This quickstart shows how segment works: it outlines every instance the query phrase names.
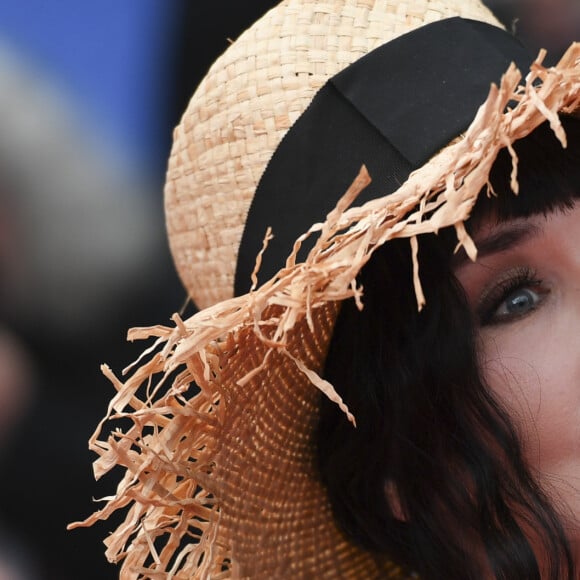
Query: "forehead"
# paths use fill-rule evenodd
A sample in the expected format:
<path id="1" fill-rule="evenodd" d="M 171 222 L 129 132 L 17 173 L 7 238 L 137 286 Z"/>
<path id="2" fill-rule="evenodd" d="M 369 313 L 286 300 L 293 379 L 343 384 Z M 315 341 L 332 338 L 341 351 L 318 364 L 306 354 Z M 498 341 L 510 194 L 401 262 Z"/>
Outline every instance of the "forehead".
<path id="1" fill-rule="evenodd" d="M 546 259 L 555 265 L 559 261 L 575 260 L 580 254 L 580 202 L 575 202 L 568 208 L 555 210 L 543 215 L 536 215 L 525 218 L 517 218 L 500 221 L 489 218 L 481 223 L 477 230 L 472 233 L 477 250 L 477 259 L 473 263 L 462 250 L 453 257 L 452 265 L 456 273 L 476 265 L 481 265 L 485 267 L 505 261 Z"/>

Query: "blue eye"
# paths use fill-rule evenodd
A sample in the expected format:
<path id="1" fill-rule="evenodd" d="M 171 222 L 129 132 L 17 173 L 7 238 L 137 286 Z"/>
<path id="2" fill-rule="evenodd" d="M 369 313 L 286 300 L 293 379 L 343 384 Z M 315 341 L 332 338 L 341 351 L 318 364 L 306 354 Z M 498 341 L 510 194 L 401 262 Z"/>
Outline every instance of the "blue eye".
<path id="1" fill-rule="evenodd" d="M 512 322 L 524 317 L 531 313 L 540 307 L 546 296 L 550 293 L 550 289 L 529 269 L 525 267 L 506 272 L 497 282 L 484 292 L 477 309 L 480 325 L 485 326 Z"/>
<path id="2" fill-rule="evenodd" d="M 521 316 L 535 309 L 538 304 L 541 300 L 541 296 L 536 292 L 528 288 L 522 288 L 513 292 L 503 299 L 503 300 L 499 305 L 495 313 L 495 317 L 504 317 Z"/>

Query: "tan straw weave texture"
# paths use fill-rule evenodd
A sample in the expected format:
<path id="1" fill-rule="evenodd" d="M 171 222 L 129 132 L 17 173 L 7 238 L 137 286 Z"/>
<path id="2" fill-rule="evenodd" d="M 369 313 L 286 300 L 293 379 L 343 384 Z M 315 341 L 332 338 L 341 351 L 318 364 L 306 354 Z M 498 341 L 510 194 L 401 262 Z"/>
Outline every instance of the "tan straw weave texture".
<path id="1" fill-rule="evenodd" d="M 212 67 L 194 95 L 175 133 L 165 189 L 167 225 L 172 253 L 179 274 L 191 298 L 202 308 L 231 297 L 238 249 L 247 213 L 259 180 L 273 152 L 286 132 L 311 101 L 316 91 L 332 76 L 374 48 L 423 24 L 453 16 L 461 16 L 497 24 L 490 12 L 477 0 L 338 0 L 287 0 L 272 10 L 241 36 Z"/>

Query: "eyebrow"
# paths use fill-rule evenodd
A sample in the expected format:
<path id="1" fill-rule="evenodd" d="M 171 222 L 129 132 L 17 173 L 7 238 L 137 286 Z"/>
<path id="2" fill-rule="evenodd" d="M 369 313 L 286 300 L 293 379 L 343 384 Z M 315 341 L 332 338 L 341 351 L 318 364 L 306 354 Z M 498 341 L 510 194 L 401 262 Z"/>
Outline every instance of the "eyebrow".
<path id="1" fill-rule="evenodd" d="M 499 229 L 479 240 L 474 240 L 477 250 L 477 259 L 510 250 L 528 240 L 541 234 L 544 229 L 538 225 L 525 220 L 520 222 L 512 222 L 505 225 L 500 225 Z M 472 262 L 464 251 L 460 251 L 452 258 L 452 267 L 457 268 L 468 262 Z"/>

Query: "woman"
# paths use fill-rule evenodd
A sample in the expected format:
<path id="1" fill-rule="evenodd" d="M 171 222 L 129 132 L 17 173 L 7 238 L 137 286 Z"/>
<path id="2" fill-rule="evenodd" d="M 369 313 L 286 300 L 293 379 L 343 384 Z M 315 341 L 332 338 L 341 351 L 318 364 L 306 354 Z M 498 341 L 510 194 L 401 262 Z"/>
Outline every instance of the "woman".
<path id="1" fill-rule="evenodd" d="M 350 301 L 342 306 L 326 361 L 325 374 L 358 419 L 358 429 L 351 430 L 333 404 L 323 400 L 318 436 L 318 458 L 337 518 L 354 541 L 377 553 L 390 553 L 426 578 L 537 578 L 573 578 L 573 561 L 578 555 L 580 508 L 578 436 L 578 384 L 580 369 L 575 354 L 578 318 L 580 219 L 579 187 L 580 119 L 563 118 L 570 146 L 564 151 L 546 123 L 517 143 L 519 196 L 510 195 L 511 157 L 503 149 L 491 171 L 491 184 L 498 197 L 481 196 L 468 223 L 479 251 L 474 263 L 463 252 L 453 255 L 454 239 L 447 233 L 422 239 L 421 281 L 428 299 L 425 309 L 418 314 L 412 289 L 408 246 L 397 240 L 383 246 L 361 273 L 365 307 L 360 313 Z M 369 452 L 381 461 L 369 461 Z"/>
<path id="2" fill-rule="evenodd" d="M 108 417 L 131 417 L 132 427 L 90 444 L 101 455 L 94 466 L 98 477 L 117 464 L 128 469 L 115 494 L 89 524 L 131 504 L 125 523 L 107 540 L 110 560 L 124 559 L 121 577 L 378 578 L 575 578 L 574 449 L 576 440 L 572 419 L 552 425 L 560 407 L 572 409 L 574 366 L 561 364 L 562 376 L 549 372 L 557 349 L 538 344 L 553 331 L 568 344 L 575 286 L 574 246 L 561 238 L 575 222 L 575 156 L 578 151 L 578 128 L 567 116 L 577 108 L 580 94 L 579 49 L 573 46 L 556 69 L 545 69 L 476 2 L 380 2 L 291 0 L 277 6 L 237 41 L 207 74 L 176 132 L 165 194 L 169 235 L 176 265 L 192 299 L 202 310 L 185 322 L 175 315 L 176 329 L 156 328 L 133 331 L 130 338 L 156 336 L 163 347 L 122 385 L 106 368 L 118 391 Z M 560 435 L 567 436 L 566 455 L 557 443 Z M 532 69 L 523 85 L 517 67 L 525 71 Z M 562 155 L 567 133 L 573 147 Z"/>

